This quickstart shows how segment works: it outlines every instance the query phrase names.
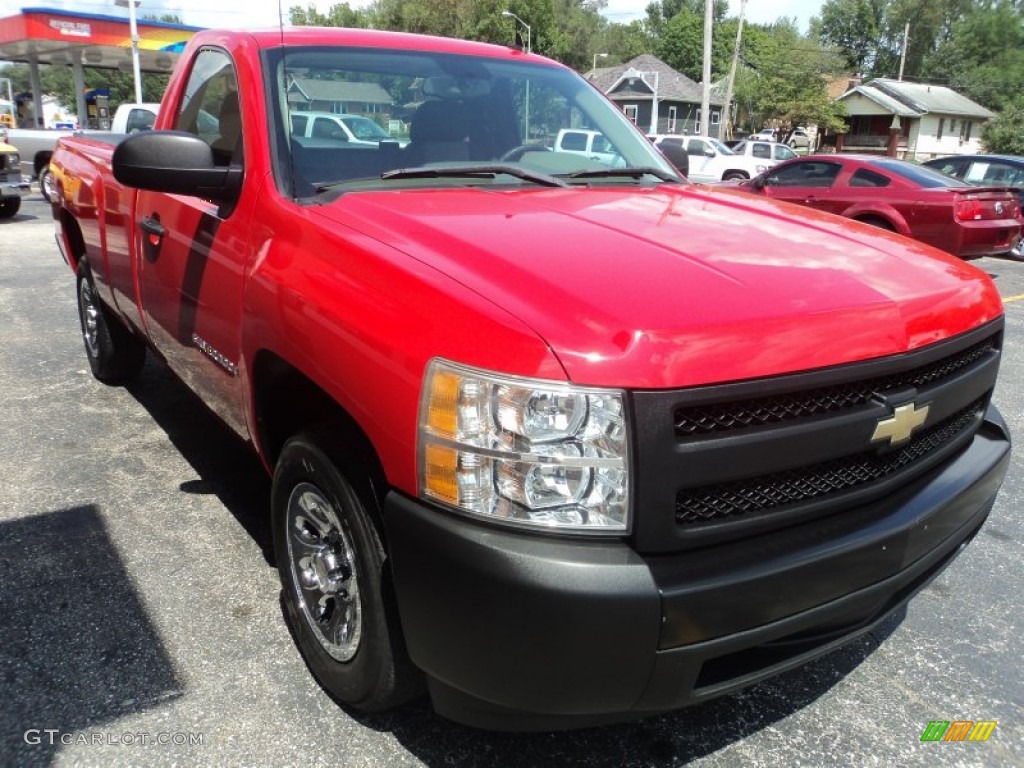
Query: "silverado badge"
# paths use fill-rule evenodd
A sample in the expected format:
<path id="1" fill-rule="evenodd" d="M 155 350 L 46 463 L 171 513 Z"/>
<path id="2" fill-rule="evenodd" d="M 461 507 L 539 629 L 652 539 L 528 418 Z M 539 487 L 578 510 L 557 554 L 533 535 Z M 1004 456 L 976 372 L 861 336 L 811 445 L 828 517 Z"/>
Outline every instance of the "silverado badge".
<path id="1" fill-rule="evenodd" d="M 870 441 L 875 442 L 888 440 L 890 445 L 896 445 L 904 442 L 910 438 L 913 431 L 924 423 L 927 417 L 930 406 L 926 404 L 919 409 L 915 403 L 909 403 L 895 408 L 891 417 L 879 420 Z"/>

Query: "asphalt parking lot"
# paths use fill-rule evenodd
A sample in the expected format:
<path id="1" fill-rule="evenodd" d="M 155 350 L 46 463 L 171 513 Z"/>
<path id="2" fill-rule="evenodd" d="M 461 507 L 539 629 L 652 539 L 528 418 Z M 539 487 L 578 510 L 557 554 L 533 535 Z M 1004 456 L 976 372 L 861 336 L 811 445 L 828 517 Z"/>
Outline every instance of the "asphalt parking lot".
<path id="1" fill-rule="evenodd" d="M 294 647 L 283 619 L 266 518 L 269 483 L 256 459 L 151 357 L 140 380 L 127 389 L 103 387 L 90 376 L 79 336 L 72 275 L 59 257 L 49 208 L 36 193 L 15 218 L 0 221 L 0 641 L 0 766 L 56 765 L 369 766 L 607 767 L 718 766 L 1024 766 L 1024 568 L 1024 473 L 1018 444 L 1004 490 L 982 532 L 953 564 L 899 615 L 871 634 L 800 670 L 703 706 L 624 725 L 554 734 L 494 734 L 457 726 L 434 715 L 425 700 L 372 719 L 341 710 L 316 686 Z M 1024 432 L 1024 262 L 985 258 L 974 263 L 994 276 L 1006 303 L 1007 343 L 996 401 L 1020 441 Z M 922 732 L 931 720 L 998 721 L 987 742 L 921 743 Z"/>

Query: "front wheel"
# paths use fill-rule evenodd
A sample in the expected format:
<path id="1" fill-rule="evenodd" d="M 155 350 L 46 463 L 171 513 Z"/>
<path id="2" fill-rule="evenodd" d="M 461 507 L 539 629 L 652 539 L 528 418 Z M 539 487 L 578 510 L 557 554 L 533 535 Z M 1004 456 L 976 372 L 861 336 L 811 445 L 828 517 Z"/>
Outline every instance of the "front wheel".
<path id="1" fill-rule="evenodd" d="M 0 218 L 11 218 L 16 215 L 20 209 L 21 203 L 21 198 L 19 197 L 0 198 Z"/>
<path id="2" fill-rule="evenodd" d="M 723 181 L 740 180 L 745 180 L 750 177 L 745 173 L 740 171 L 727 171 L 723 176 Z"/>
<path id="3" fill-rule="evenodd" d="M 110 318 L 108 312 L 97 297 L 93 280 L 87 264 L 83 262 L 79 265 L 77 286 L 79 317 L 85 349 L 92 373 L 98 380 L 111 385 L 125 384 L 134 378 L 140 371 L 145 361 L 145 345 L 117 320 Z"/>
<path id="4" fill-rule="evenodd" d="M 380 536 L 369 514 L 372 496 L 368 488 L 359 492 L 320 446 L 325 442 L 311 435 L 299 435 L 286 443 L 274 472 L 271 503 L 275 556 L 281 578 L 285 608 L 298 648 L 315 678 L 333 698 L 364 712 L 381 711 L 401 703 L 419 692 L 421 678 L 408 659 L 397 618 L 397 612 L 385 578 L 385 555 Z"/>

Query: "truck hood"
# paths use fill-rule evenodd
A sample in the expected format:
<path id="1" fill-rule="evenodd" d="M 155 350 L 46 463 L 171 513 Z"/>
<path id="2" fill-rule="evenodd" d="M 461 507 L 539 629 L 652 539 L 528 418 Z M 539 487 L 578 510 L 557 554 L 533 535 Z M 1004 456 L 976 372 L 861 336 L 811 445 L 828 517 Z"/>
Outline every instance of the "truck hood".
<path id="1" fill-rule="evenodd" d="M 903 352 L 958 334 L 1001 315 L 1001 301 L 991 281 L 976 268 L 913 240 L 808 209 L 757 198 L 741 191 L 662 184 L 655 188 L 613 188 L 498 191 L 481 188 L 351 193 L 318 210 L 333 223 L 356 229 L 430 265 L 525 322 L 552 348 L 570 380 L 581 384 L 643 388 L 671 388 L 741 380 L 835 365 Z"/>

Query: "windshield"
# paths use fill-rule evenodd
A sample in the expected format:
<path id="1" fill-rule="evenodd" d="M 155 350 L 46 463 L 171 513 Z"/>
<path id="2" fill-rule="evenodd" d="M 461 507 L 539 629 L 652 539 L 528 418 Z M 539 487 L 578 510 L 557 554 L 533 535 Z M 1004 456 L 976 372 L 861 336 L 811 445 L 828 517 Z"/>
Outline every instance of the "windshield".
<path id="1" fill-rule="evenodd" d="M 576 184 L 648 184 L 679 180 L 678 174 L 625 115 L 576 73 L 558 66 L 496 58 L 424 51 L 334 47 L 315 47 L 268 51 L 265 62 L 273 75 L 272 104 L 278 137 L 275 168 L 279 188 L 287 195 L 305 199 L 328 190 L 341 193 L 352 190 L 391 189 L 401 186 L 533 185 L 554 178 Z M 316 122 L 329 115 L 344 122 L 348 132 L 318 130 Z M 432 173 L 394 173 L 433 167 Z"/>
<path id="2" fill-rule="evenodd" d="M 355 116 L 345 116 L 340 118 L 342 122 L 346 125 L 357 139 L 370 140 L 388 139 L 390 136 L 379 124 L 368 118 Z"/>
<path id="3" fill-rule="evenodd" d="M 736 152 L 720 141 L 716 139 L 712 138 L 707 139 L 718 151 L 718 152 L 724 155 L 732 155 L 736 154 Z"/>

